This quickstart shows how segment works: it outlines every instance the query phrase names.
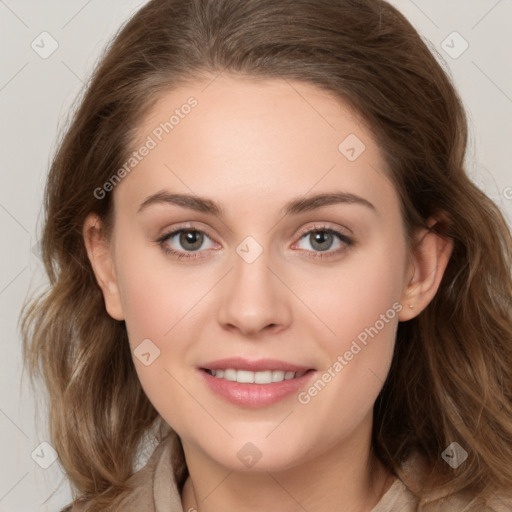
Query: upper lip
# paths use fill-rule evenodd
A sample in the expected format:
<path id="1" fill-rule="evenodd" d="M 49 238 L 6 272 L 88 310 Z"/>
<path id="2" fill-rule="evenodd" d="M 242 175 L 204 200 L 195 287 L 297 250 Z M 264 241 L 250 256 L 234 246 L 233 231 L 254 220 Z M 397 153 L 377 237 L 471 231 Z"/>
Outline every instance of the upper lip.
<path id="1" fill-rule="evenodd" d="M 306 371 L 312 368 L 274 359 L 267 359 L 249 360 L 238 357 L 236 358 L 227 358 L 206 363 L 200 366 L 201 368 L 210 370 L 229 369 L 253 371 L 254 372 L 269 370 L 274 371 L 286 371 L 297 372 Z"/>

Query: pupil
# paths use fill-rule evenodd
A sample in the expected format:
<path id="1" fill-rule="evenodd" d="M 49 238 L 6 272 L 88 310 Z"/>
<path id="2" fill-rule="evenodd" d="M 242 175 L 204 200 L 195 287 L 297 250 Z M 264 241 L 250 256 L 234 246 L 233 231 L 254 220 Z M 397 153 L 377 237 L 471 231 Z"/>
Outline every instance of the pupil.
<path id="1" fill-rule="evenodd" d="M 199 248 L 202 244 L 202 234 L 196 231 L 184 231 L 180 238 L 180 242 L 185 249 L 191 251 Z M 192 244 L 194 247 L 187 247 L 187 244 Z"/>
<path id="2" fill-rule="evenodd" d="M 313 235 L 313 240 L 312 247 L 316 248 L 314 247 L 316 243 L 318 250 L 322 251 L 326 250 L 330 247 L 332 240 L 332 234 L 325 232 L 318 232 L 314 234 Z"/>

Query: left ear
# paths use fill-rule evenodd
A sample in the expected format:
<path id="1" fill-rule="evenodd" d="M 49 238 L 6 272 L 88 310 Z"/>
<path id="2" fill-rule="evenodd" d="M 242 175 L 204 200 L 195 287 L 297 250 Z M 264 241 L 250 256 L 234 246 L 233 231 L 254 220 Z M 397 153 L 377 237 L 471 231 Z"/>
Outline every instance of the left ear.
<path id="1" fill-rule="evenodd" d="M 409 278 L 402 294 L 401 303 L 403 307 L 398 316 L 399 321 L 406 321 L 415 317 L 429 304 L 436 294 L 449 261 L 453 248 L 453 240 L 443 237 L 430 230 L 439 220 L 432 218 L 428 222 L 428 229 L 423 229 L 418 232 L 415 238 L 415 246 L 411 249 L 410 262 L 408 272 Z"/>

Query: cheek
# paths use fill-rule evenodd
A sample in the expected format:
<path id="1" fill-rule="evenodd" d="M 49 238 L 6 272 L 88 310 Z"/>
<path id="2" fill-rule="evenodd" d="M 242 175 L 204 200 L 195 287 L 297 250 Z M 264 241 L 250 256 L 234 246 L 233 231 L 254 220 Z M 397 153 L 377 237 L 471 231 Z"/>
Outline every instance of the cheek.
<path id="1" fill-rule="evenodd" d="M 336 411 L 351 410 L 357 415 L 371 408 L 386 378 L 392 359 L 399 313 L 402 308 L 400 301 L 405 254 L 398 242 L 393 244 L 384 242 L 373 245 L 373 250 L 354 253 L 354 257 L 325 278 L 322 284 L 312 296 L 312 308 L 329 328 L 321 338 L 317 336 L 324 354 L 324 365 L 320 372 L 320 380 L 314 388 L 306 391 L 302 404 L 311 399 L 320 407 L 320 402 L 336 404 Z M 318 401 L 315 397 L 321 393 L 323 398 Z"/>
<path id="2" fill-rule="evenodd" d="M 126 324 L 132 346 L 146 338 L 164 341 L 174 335 L 175 331 L 188 322 L 194 315 L 194 308 L 209 288 L 209 282 L 204 269 L 197 268 L 195 272 L 185 271 L 178 265 L 169 261 L 159 247 L 144 243 L 139 247 L 127 247 L 123 253 L 127 255 L 116 266 L 116 270 Z"/>
<path id="3" fill-rule="evenodd" d="M 184 417 L 195 412 L 189 396 L 185 393 L 180 383 L 184 383 L 184 376 L 181 370 L 185 367 L 190 348 L 190 323 L 194 316 L 194 306 L 205 291 L 198 278 L 190 281 L 190 276 L 165 262 L 165 257 L 155 255 L 159 249 L 154 247 L 150 249 L 139 249 L 131 248 L 116 270 L 121 294 L 126 327 L 135 367 L 142 388 L 154 406 L 169 424 L 179 428 Z"/>
<path id="4" fill-rule="evenodd" d="M 126 327 L 135 366 L 141 385 L 154 406 L 160 411 L 166 411 L 166 421 L 172 421 L 176 411 L 183 411 L 190 407 L 190 398 L 180 385 L 188 377 L 183 373 L 194 363 L 193 354 L 194 344 L 199 338 L 191 333 L 202 323 L 197 320 L 207 299 L 205 295 L 214 285 L 217 278 L 209 268 L 198 266 L 192 271 L 169 261 L 158 247 L 142 244 L 138 247 L 124 247 L 120 244 L 117 248 L 118 254 L 126 254 L 116 265 L 116 274 L 121 295 Z"/>
<path id="5" fill-rule="evenodd" d="M 321 330 L 328 346 L 338 351 L 343 349 L 361 333 L 363 338 L 366 329 L 377 324 L 378 331 L 383 331 L 383 337 L 393 338 L 388 327 L 390 323 L 397 323 L 397 310 L 401 309 L 399 302 L 401 298 L 403 273 L 405 261 L 405 253 L 399 241 L 393 243 L 387 242 L 384 238 L 378 243 L 374 243 L 371 250 L 365 249 L 354 251 L 340 264 L 316 273 L 314 277 L 295 281 L 304 285 L 296 288 L 300 297 L 307 297 L 307 303 L 326 328 Z"/>

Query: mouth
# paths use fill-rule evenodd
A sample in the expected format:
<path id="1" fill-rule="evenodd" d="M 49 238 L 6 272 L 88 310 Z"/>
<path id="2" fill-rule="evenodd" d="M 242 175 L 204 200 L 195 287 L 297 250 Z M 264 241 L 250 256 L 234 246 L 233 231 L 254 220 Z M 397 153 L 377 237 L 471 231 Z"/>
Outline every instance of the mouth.
<path id="1" fill-rule="evenodd" d="M 223 379 L 228 381 L 249 384 L 260 384 L 262 385 L 281 382 L 286 380 L 290 380 L 302 377 L 308 370 L 298 372 L 278 370 L 265 370 L 261 371 L 239 370 L 231 368 L 213 370 L 211 369 L 202 369 L 208 374 L 219 379 Z"/>
<path id="2" fill-rule="evenodd" d="M 227 401 L 240 407 L 253 408 L 266 407 L 281 401 L 299 392 L 301 388 L 305 387 L 316 372 L 315 369 L 271 359 L 252 361 L 240 358 L 231 358 L 203 364 L 198 369 L 210 391 Z"/>

